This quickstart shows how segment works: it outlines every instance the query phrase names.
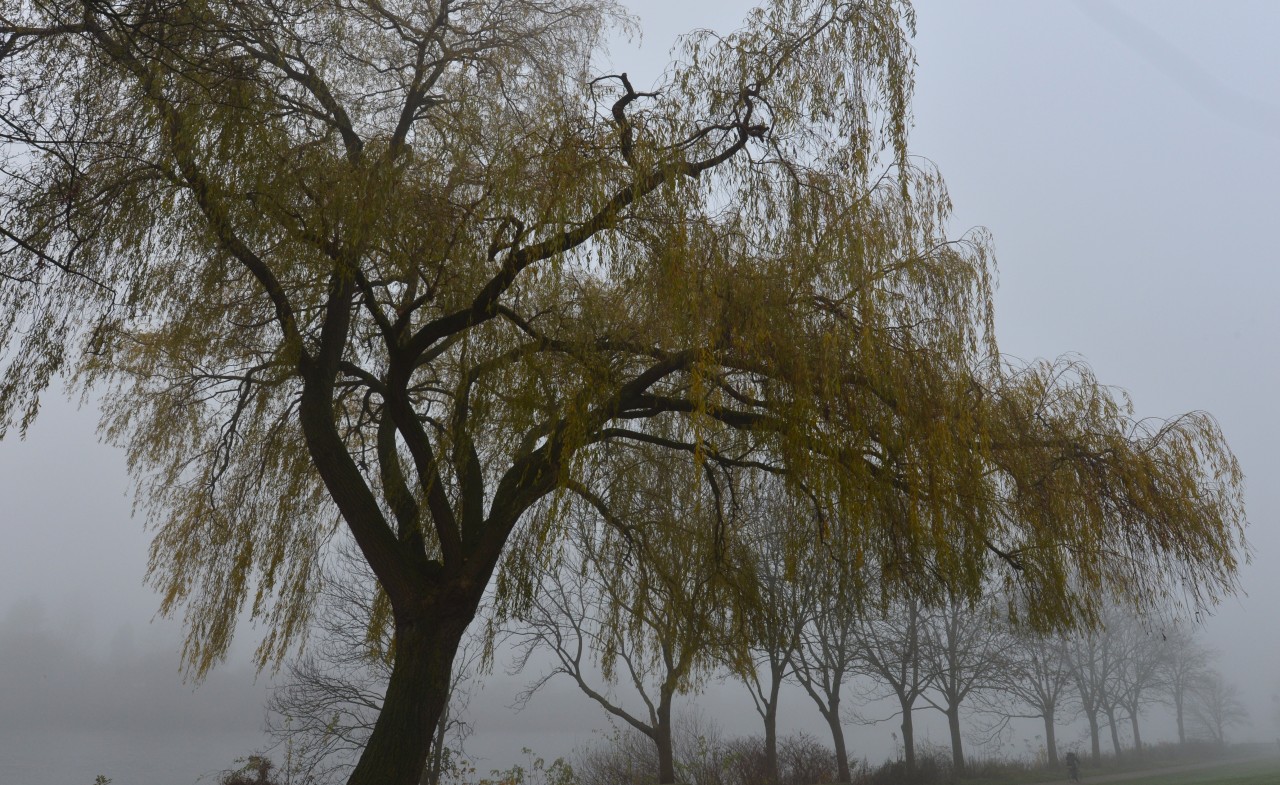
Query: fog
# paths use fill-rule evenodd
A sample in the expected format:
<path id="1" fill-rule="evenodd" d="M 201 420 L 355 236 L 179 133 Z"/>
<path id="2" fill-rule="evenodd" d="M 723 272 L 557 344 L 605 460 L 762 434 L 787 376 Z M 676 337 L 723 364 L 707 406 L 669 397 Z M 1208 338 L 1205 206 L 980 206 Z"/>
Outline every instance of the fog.
<path id="1" fill-rule="evenodd" d="M 1217 417 L 1246 474 L 1252 562 L 1241 569 L 1241 595 L 1201 615 L 1205 640 L 1221 651 L 1219 667 L 1242 691 L 1255 725 L 1235 731 L 1234 739 L 1275 740 L 1274 697 L 1280 690 L 1280 531 L 1277 527 L 1280 431 L 1280 270 L 1276 239 L 1280 146 L 1280 49 L 1274 46 L 1280 6 L 1269 2 L 953 2 L 919 1 L 914 149 L 940 166 L 956 207 L 955 232 L 982 225 L 994 234 L 999 270 L 995 325 L 1003 352 L 1025 358 L 1078 353 L 1102 380 L 1128 390 L 1140 415 L 1158 417 L 1203 409 Z M 246 626 L 227 661 L 202 685 L 184 682 L 179 669 L 180 623 L 154 617 L 160 599 L 143 586 L 148 536 L 132 512 L 122 454 L 97 442 L 92 401 L 83 407 L 50 396 L 28 439 L 0 443 L 0 785 L 88 784 L 101 772 L 123 785 L 187 784 L 264 745 L 262 704 L 271 674 L 256 675 L 248 663 L 257 633 Z M 500 665 L 469 705 L 475 731 L 467 746 L 482 772 L 519 762 L 523 746 L 545 756 L 565 755 L 606 729 L 604 713 L 567 683 L 553 682 L 519 714 L 509 706 L 534 673 L 508 676 Z M 638 85 L 653 78 L 675 34 L 698 25 L 727 31 L 741 18 L 746 3 L 680 3 L 664 0 L 640 7 L 644 41 L 618 47 L 613 63 Z M 731 683 L 713 684 L 681 704 L 717 721 L 728 734 L 760 732 L 746 691 Z M 875 761 L 891 754 L 896 723 L 847 727 L 850 749 Z M 784 700 L 782 730 L 805 729 L 821 740 L 826 730 L 807 697 L 792 689 Z M 919 739 L 946 744 L 946 726 L 922 710 Z M 1174 730 L 1154 707 L 1148 741 L 1170 740 Z M 1004 741 L 1014 753 L 1037 732 L 1030 724 Z M 1064 743 L 1079 736 L 1075 728 L 1061 731 Z"/>
<path id="2" fill-rule="evenodd" d="M 230 664 L 208 680 L 197 692 L 184 683 L 176 667 L 169 625 L 149 628 L 126 622 L 111 632 L 80 614 L 68 613 L 58 620 L 36 599 L 16 601 L 0 623 L 0 649 L 4 654 L 0 677 L 0 737 L 0 778 L 11 783 L 88 782 L 99 772 L 121 772 L 130 781 L 172 782 L 193 781 L 195 775 L 224 768 L 262 741 L 259 733 L 265 689 L 255 684 L 253 671 L 242 663 Z"/>
<path id="3" fill-rule="evenodd" d="M 267 681 L 256 677 L 244 645 L 200 686 L 185 682 L 179 668 L 181 625 L 175 621 L 154 618 L 159 599 L 142 586 L 148 539 L 139 521 L 131 517 L 122 457 L 95 442 L 93 415 L 53 400 L 26 442 L 8 441 L 0 445 L 0 484 L 6 503 L 0 527 L 6 537 L 0 551 L 0 775 L 3 785 L 90 783 L 99 772 L 127 784 L 193 783 L 199 776 L 231 767 L 234 760 L 263 745 L 262 724 Z"/>

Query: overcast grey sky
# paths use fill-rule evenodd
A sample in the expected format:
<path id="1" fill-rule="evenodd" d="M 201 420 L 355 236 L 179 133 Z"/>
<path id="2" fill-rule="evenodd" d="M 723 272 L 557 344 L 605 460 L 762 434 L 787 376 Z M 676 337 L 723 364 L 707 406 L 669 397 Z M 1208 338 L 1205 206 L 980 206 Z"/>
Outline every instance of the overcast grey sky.
<path id="1" fill-rule="evenodd" d="M 999 267 L 996 321 L 1002 350 L 1026 359 L 1074 352 L 1088 360 L 1102 380 L 1130 391 L 1140 414 L 1159 418 L 1201 408 L 1218 417 L 1246 472 L 1254 562 L 1241 573 L 1246 595 L 1228 603 L 1205 623 L 1231 679 L 1245 686 L 1263 738 L 1273 738 L 1265 697 L 1280 688 L 1280 569 L 1276 445 L 1280 443 L 1280 267 L 1276 260 L 1280 176 L 1280 66 L 1280 4 L 1268 2 L 921 0 L 913 149 L 940 166 L 956 205 L 956 232 L 981 224 L 993 232 Z M 89 784 L 99 771 L 136 785 L 187 783 L 259 745 L 263 684 L 246 665 L 253 631 L 221 670 L 198 691 L 181 684 L 177 668 L 177 624 L 152 619 L 158 599 L 141 586 L 148 539 L 131 512 L 121 454 L 95 442 L 93 411 L 50 398 L 28 441 L 5 440 L 0 448 L 0 785 Z M 472 706 L 477 731 L 469 746 L 493 765 L 508 765 L 526 745 L 546 755 L 563 754 L 603 724 L 603 715 L 567 686 L 547 693 L 519 715 L 505 708 L 524 681 L 497 673 Z M 614 67 L 651 80 L 676 34 L 699 25 L 727 31 L 737 25 L 748 3 L 663 0 L 634 5 L 645 32 L 642 47 L 616 50 Z M 745 693 L 727 685 L 696 701 L 732 732 L 756 732 Z M 851 749 L 883 756 L 891 725 L 848 729 Z M 796 694 L 785 709 L 788 724 L 822 733 L 816 713 Z"/>

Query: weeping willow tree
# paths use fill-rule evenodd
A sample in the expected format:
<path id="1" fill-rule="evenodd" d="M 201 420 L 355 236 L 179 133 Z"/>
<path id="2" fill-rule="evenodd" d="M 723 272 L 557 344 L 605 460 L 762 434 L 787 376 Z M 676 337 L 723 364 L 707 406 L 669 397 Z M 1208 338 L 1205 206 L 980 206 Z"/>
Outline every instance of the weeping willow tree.
<path id="1" fill-rule="evenodd" d="M 1138 603 L 1173 590 L 1200 601 L 1231 590 L 1243 525 L 1239 470 L 1212 419 L 1198 414 L 1149 425 L 1081 370 L 1003 367 L 992 340 L 990 263 L 983 236 L 947 240 L 948 200 L 939 177 L 907 156 L 913 15 L 906 2 L 770 0 L 730 36 L 696 33 L 682 40 L 664 77 L 651 87 L 599 67 L 610 29 L 633 24 L 610 0 L 0 0 L 0 423 L 23 432 L 50 383 L 67 378 L 103 401 L 105 437 L 124 446 L 155 533 L 149 573 L 165 611 L 186 613 L 186 662 L 197 677 L 223 658 L 240 615 L 261 621 L 260 664 L 277 662 L 306 629 L 323 545 L 345 526 L 381 584 L 396 655 L 383 709 L 350 783 L 410 784 L 420 771 L 446 698 L 454 651 L 496 572 L 506 592 L 529 592 L 527 564 L 554 556 L 564 521 L 525 513 L 546 500 L 581 494 L 628 440 L 691 455 L 698 462 L 779 474 L 815 508 L 802 522 L 818 540 L 842 510 L 856 534 L 841 538 L 886 586 L 939 580 L 975 590 L 996 569 L 1031 598 L 1040 624 L 1081 615 L 1105 583 Z"/>

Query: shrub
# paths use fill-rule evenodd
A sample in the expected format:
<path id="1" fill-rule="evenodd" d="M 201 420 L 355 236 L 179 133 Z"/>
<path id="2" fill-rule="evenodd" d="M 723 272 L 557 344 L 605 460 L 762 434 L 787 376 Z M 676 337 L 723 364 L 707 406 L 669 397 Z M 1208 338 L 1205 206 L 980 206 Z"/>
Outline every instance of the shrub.
<path id="1" fill-rule="evenodd" d="M 272 761 L 267 757 L 258 755 L 251 755 L 246 758 L 235 761 L 244 764 L 238 769 L 224 772 L 218 781 L 220 785 L 279 785 L 281 784 L 270 775 L 275 767 Z"/>

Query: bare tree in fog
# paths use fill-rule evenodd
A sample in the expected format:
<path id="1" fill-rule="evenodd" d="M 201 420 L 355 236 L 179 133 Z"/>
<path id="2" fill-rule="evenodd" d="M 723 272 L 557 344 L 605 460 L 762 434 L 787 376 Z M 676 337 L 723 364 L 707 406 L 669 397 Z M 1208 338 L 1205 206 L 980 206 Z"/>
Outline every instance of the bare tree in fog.
<path id="1" fill-rule="evenodd" d="M 1133 735 L 1134 753 L 1141 753 L 1142 747 L 1139 718 L 1143 706 L 1150 702 L 1164 675 L 1163 666 L 1164 655 L 1161 637 L 1150 630 L 1141 618 L 1131 615 L 1123 616 L 1115 615 L 1113 628 L 1109 631 L 1115 636 L 1119 657 L 1116 672 L 1116 691 L 1119 703 L 1129 716 Z"/>
<path id="2" fill-rule="evenodd" d="M 871 678 L 885 692 L 891 692 L 898 701 L 905 763 L 909 771 L 914 771 L 916 767 L 913 714 L 915 704 L 930 682 L 931 672 L 921 658 L 921 637 L 923 632 L 924 612 L 920 601 L 912 595 L 889 605 L 879 616 L 861 619 L 858 624 L 856 637 L 860 670 Z"/>
<path id="3" fill-rule="evenodd" d="M 1194 628 L 1175 626 L 1165 633 L 1161 664 L 1162 684 L 1175 711 L 1179 743 L 1184 745 L 1187 740 L 1185 717 L 1188 702 L 1193 685 L 1202 680 L 1209 670 L 1213 652 L 1196 637 Z"/>
<path id="4" fill-rule="evenodd" d="M 926 614 L 921 649 L 922 657 L 932 674 L 928 689 L 922 695 L 924 700 L 947 717 L 952 749 L 953 766 L 956 772 L 963 772 L 965 765 L 960 719 L 960 708 L 977 692 L 993 689 L 998 684 L 1001 671 L 1001 653 L 1007 645 L 1004 628 L 998 621 L 994 606 L 988 599 L 973 605 L 966 599 L 950 594 L 936 610 Z"/>
<path id="5" fill-rule="evenodd" d="M 1220 746 L 1226 745 L 1226 729 L 1248 722 L 1248 712 L 1239 698 L 1239 693 L 1235 685 L 1228 683 L 1218 671 L 1209 671 L 1202 674 L 1193 685 L 1191 690 L 1190 713 L 1193 726 L 1198 735 Z"/>
<path id="6" fill-rule="evenodd" d="M 817 553 L 805 566 L 813 590 L 807 595 L 810 607 L 793 658 L 795 678 L 814 702 L 830 730 L 837 759 L 839 783 L 849 783 L 851 777 L 841 715 L 841 698 L 844 688 L 855 673 L 859 655 L 857 630 L 864 612 L 860 600 L 861 576 L 855 574 L 858 568 L 847 561 L 834 558 L 829 553 Z"/>
<path id="7" fill-rule="evenodd" d="M 581 486 L 575 493 L 579 502 L 563 562 L 539 574 L 528 601 L 512 610 L 518 624 L 509 636 L 520 651 L 514 669 L 523 670 L 537 651 L 550 652 L 555 664 L 522 693 L 518 702 L 525 703 L 552 678 L 569 676 L 587 697 L 653 742 L 658 783 L 676 782 L 672 708 L 676 695 L 690 691 L 713 665 L 738 586 L 726 577 L 742 554 L 731 553 L 730 530 L 736 525 L 728 517 L 726 497 L 715 497 L 703 486 L 686 482 L 677 458 L 661 459 L 639 450 L 635 458 L 647 461 L 648 470 L 603 482 L 600 492 Z M 614 690 L 618 682 L 635 694 L 627 701 Z M 711 480 L 712 487 L 729 491 L 722 481 Z"/>
<path id="8" fill-rule="evenodd" d="M 1096 764 L 1101 761 L 1100 724 L 1103 703 L 1108 690 L 1111 671 L 1114 667 L 1104 631 L 1099 630 L 1083 630 L 1071 634 L 1068 648 L 1072 679 L 1089 729 L 1092 761 Z"/>
<path id="9" fill-rule="evenodd" d="M 1072 678 L 1071 662 L 1064 639 L 1059 635 L 1024 629 L 1015 629 L 1006 640 L 1006 645 L 999 659 L 999 669 L 996 674 L 996 688 L 1001 697 L 1031 709 L 1032 715 L 1009 715 L 1014 716 L 1032 716 L 1043 720 L 1047 761 L 1050 767 L 1058 766 L 1055 720 L 1065 701 L 1071 698 Z"/>
<path id="10" fill-rule="evenodd" d="M 798 574 L 793 561 L 789 566 L 787 554 L 796 552 L 781 544 L 796 531 L 790 519 L 800 513 L 781 484 L 768 484 L 757 492 L 747 526 L 752 546 L 751 551 L 755 577 L 755 596 L 740 604 L 740 629 L 746 634 L 726 642 L 724 658 L 731 672 L 746 685 L 764 725 L 764 760 L 766 781 L 773 783 L 779 781 L 778 733 L 777 722 L 782 683 L 792 671 L 794 657 L 806 618 L 804 593 L 811 588 L 803 574 Z"/>

